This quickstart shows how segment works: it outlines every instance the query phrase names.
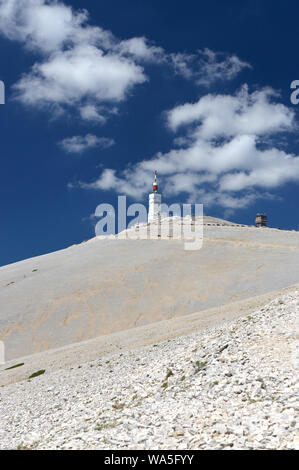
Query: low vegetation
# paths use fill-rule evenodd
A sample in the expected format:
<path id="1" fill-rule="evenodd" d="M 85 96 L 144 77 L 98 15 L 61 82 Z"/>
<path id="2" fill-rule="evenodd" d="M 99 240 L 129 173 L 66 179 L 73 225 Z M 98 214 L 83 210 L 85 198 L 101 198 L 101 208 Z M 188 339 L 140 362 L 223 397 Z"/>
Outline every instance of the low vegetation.
<path id="1" fill-rule="evenodd" d="M 207 362 L 196 361 L 193 365 L 194 367 L 194 374 L 196 374 L 202 370 L 204 370 L 206 368 L 207 364 Z"/>
<path id="2" fill-rule="evenodd" d="M 24 363 L 21 363 L 14 365 L 5 369 L 5 370 L 9 370 L 20 367 L 24 365 Z"/>
<path id="3" fill-rule="evenodd" d="M 37 377 L 44 374 L 45 372 L 45 370 L 40 370 L 32 374 L 29 378 L 30 379 Z"/>

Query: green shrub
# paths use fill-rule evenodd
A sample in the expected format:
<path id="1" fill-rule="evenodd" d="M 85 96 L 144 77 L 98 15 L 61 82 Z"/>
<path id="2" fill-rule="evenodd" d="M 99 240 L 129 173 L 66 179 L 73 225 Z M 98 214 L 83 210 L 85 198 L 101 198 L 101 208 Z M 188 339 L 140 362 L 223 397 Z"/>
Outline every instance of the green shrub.
<path id="1" fill-rule="evenodd" d="M 32 374 L 29 378 L 30 379 L 34 378 L 41 375 L 45 373 L 45 370 L 40 370 Z"/>
<path id="2" fill-rule="evenodd" d="M 25 363 L 20 363 L 18 364 L 17 364 L 13 366 L 7 368 L 4 370 L 8 370 L 23 366 L 24 364 Z"/>

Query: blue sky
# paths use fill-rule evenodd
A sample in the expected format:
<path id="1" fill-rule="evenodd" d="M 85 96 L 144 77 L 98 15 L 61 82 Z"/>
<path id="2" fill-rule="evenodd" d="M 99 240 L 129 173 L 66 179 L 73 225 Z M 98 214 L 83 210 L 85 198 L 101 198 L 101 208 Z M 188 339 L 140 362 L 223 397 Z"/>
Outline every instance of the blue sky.
<path id="1" fill-rule="evenodd" d="M 299 78 L 297 50 L 299 4 L 294 0 L 289 2 L 260 0 L 253 1 L 193 0 L 182 1 L 130 0 L 90 1 L 0 0 L 0 78 L 6 84 L 6 104 L 0 107 L 1 141 L 1 200 L 0 265 L 60 249 L 93 237 L 95 220 L 92 215 L 99 203 L 110 203 L 116 206 L 117 195 L 128 194 L 128 202 L 146 203 L 154 169 L 159 170 L 159 184 L 165 202 L 184 202 L 203 203 L 206 214 L 251 224 L 257 212 L 267 212 L 270 225 L 290 229 L 299 229 L 298 198 L 299 171 L 298 108 L 290 102 L 290 83 Z"/>

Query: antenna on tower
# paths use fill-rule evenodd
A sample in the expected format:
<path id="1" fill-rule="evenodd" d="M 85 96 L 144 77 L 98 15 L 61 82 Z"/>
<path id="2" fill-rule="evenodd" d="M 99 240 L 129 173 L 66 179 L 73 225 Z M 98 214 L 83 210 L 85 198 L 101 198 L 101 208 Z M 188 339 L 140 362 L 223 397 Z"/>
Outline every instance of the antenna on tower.
<path id="1" fill-rule="evenodd" d="M 157 176 L 157 170 L 155 170 L 155 175 L 153 185 L 153 192 L 157 192 L 158 191 Z"/>
<path id="2" fill-rule="evenodd" d="M 160 220 L 161 214 L 161 205 L 162 195 L 158 193 L 157 173 L 159 173 L 155 169 L 153 185 L 153 189 L 152 193 L 149 194 L 149 204 L 148 219 L 148 223 L 154 223 Z"/>

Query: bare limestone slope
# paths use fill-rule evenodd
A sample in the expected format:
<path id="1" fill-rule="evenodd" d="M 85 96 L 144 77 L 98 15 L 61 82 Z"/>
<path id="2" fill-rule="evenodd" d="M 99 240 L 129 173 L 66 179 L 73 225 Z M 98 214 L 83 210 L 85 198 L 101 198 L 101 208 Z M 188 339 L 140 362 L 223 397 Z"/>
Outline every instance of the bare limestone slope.
<path id="1" fill-rule="evenodd" d="M 0 340 L 5 342 L 7 360 L 117 332 L 185 315 L 263 294 L 298 283 L 299 247 L 299 232 L 294 232 L 230 225 L 222 221 L 205 219 L 203 248 L 198 251 L 185 251 L 183 241 L 165 237 L 158 239 L 118 240 L 112 237 L 105 239 L 96 238 L 76 246 L 60 251 L 0 268 Z"/>
<path id="2" fill-rule="evenodd" d="M 58 370 L 0 388 L 0 449 L 172 449 L 298 449 L 299 438 L 297 421 L 298 399 L 298 328 L 299 294 L 298 287 L 285 293 L 260 309 L 253 310 L 246 316 L 215 327 L 143 348 L 98 358 L 91 362 L 84 361 L 75 367 L 66 366 Z M 9 371 L 1 371 L 0 376 L 4 375 Z"/>
<path id="3" fill-rule="evenodd" d="M 199 332 L 211 328 L 222 325 L 229 321 L 249 315 L 254 311 L 262 308 L 279 296 L 288 294 L 299 286 L 292 286 L 278 291 L 274 291 L 258 296 L 182 316 L 149 324 L 99 337 L 30 355 L 11 360 L 0 366 L 0 387 L 25 380 L 38 370 L 45 370 L 46 375 L 60 369 L 78 367 L 83 363 L 95 360 L 119 353 L 122 354 L 127 351 L 132 351 L 142 347 L 152 345 L 195 332 Z"/>

